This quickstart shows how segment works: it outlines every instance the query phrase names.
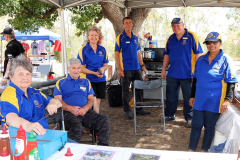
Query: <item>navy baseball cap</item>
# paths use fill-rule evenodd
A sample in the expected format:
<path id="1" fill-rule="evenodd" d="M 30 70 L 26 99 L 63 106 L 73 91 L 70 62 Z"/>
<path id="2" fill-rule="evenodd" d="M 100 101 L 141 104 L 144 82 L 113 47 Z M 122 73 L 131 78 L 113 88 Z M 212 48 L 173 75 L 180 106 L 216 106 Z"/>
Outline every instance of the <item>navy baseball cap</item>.
<path id="1" fill-rule="evenodd" d="M 5 28 L 1 34 L 14 34 L 14 32 L 12 28 L 8 27 L 6 28 Z"/>
<path id="2" fill-rule="evenodd" d="M 210 32 L 207 36 L 204 42 L 203 43 L 204 45 L 206 41 L 217 41 L 221 40 L 221 35 L 217 32 Z"/>
<path id="3" fill-rule="evenodd" d="M 174 18 L 171 23 L 171 25 L 176 24 L 182 24 L 183 22 L 184 21 L 180 18 Z"/>

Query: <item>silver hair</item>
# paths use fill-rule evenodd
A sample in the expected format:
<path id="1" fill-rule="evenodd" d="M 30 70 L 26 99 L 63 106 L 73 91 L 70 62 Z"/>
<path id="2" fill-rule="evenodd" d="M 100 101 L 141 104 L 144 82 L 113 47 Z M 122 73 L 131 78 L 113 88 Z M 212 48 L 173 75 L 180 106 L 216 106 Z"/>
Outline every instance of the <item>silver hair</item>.
<path id="1" fill-rule="evenodd" d="M 68 61 L 68 67 L 72 66 L 70 65 L 74 63 L 75 64 L 80 64 L 81 67 L 81 63 L 79 59 L 75 58 L 70 58 Z"/>
<path id="2" fill-rule="evenodd" d="M 32 73 L 32 65 L 25 56 L 21 54 L 22 55 L 20 55 L 15 58 L 14 58 L 11 60 L 11 64 L 9 70 L 9 75 L 14 76 L 14 73 L 17 68 L 21 66 L 22 67 L 31 73 Z"/>

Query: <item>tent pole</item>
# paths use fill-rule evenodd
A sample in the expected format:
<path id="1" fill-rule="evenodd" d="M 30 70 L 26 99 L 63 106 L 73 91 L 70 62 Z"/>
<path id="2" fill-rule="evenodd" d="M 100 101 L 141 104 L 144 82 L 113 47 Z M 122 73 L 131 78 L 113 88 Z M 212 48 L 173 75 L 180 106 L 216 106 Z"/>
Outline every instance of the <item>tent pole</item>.
<path id="1" fill-rule="evenodd" d="M 1 42 L 1 72 L 2 74 L 2 69 L 3 65 L 2 64 L 3 60 L 2 51 L 2 39 Z"/>
<path id="2" fill-rule="evenodd" d="M 125 17 L 127 17 L 127 8 L 125 8 Z"/>
<path id="3" fill-rule="evenodd" d="M 61 7 L 60 9 L 60 17 L 61 33 L 61 47 L 62 63 L 62 74 L 64 77 L 67 73 L 67 58 L 66 47 L 65 34 L 64 15 L 64 11 Z"/>

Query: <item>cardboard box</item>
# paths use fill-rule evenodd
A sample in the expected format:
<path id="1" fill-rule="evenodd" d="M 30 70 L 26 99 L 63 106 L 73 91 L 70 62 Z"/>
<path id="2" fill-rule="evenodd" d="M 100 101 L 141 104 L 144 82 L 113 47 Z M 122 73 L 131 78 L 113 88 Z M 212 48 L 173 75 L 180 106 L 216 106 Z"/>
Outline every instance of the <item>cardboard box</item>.
<path id="1" fill-rule="evenodd" d="M 66 131 L 52 130 L 48 129 L 45 135 L 40 135 L 42 136 L 37 135 L 37 140 L 39 155 L 41 160 L 42 160 L 46 159 L 57 151 L 63 146 L 64 146 L 67 141 L 67 133 Z M 18 129 L 13 127 L 8 127 L 9 131 L 10 137 L 16 137 Z M 12 150 L 14 154 L 15 152 L 15 148 L 16 138 L 10 138 Z M 30 136 L 28 135 L 30 134 L 26 132 L 26 137 Z M 39 141 L 41 140 L 48 140 L 46 141 Z M 48 141 L 50 142 L 47 142 Z"/>

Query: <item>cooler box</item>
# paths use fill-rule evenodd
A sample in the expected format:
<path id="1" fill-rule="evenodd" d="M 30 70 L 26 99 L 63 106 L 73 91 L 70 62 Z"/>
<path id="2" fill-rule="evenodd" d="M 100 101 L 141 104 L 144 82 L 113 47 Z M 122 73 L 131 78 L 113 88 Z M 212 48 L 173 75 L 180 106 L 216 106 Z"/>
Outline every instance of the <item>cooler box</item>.
<path id="1" fill-rule="evenodd" d="M 37 137 L 37 142 L 40 159 L 42 160 L 46 159 L 53 154 L 62 147 L 64 146 L 67 141 L 67 132 L 65 131 L 53 130 L 47 129 L 46 134 L 44 135 L 38 136 L 40 135 L 35 136 Z M 15 147 L 17 131 L 18 129 L 13 127 L 9 127 L 10 140 L 11 142 L 12 152 L 15 153 Z M 26 132 L 26 137 L 30 136 L 28 135 L 30 134 Z M 46 140 L 50 142 L 42 141 L 38 141 L 39 140 Z M 11 138 L 14 137 L 16 138 Z"/>
<path id="2" fill-rule="evenodd" d="M 115 85 L 109 84 L 107 87 L 107 91 L 109 106 L 112 107 L 117 107 L 122 106 L 122 92 L 121 85 L 117 84 L 119 85 Z"/>

